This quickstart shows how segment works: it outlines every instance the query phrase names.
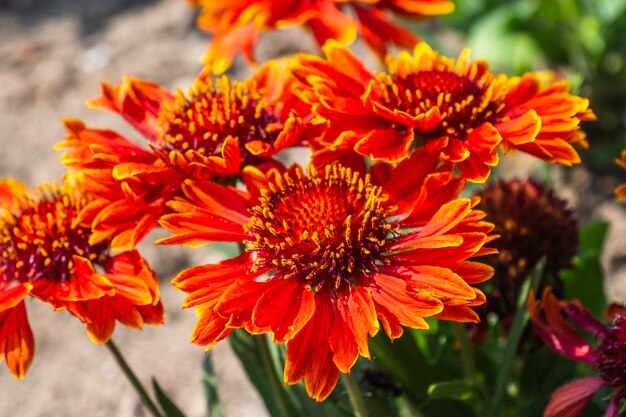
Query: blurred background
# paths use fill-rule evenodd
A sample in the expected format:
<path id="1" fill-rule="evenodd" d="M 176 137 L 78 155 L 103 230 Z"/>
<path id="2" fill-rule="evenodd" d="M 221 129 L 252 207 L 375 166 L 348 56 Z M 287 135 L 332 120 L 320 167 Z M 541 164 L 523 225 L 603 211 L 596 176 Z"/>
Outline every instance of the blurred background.
<path id="1" fill-rule="evenodd" d="M 140 143 L 143 139 L 116 115 L 87 109 L 83 102 L 98 95 L 100 82 L 119 83 L 124 74 L 149 79 L 171 89 L 188 87 L 200 70 L 199 58 L 210 37 L 195 28 L 195 12 L 182 0 L 0 0 L 0 176 L 17 178 L 30 185 L 61 178 L 64 171 L 52 146 L 63 139 L 62 117 L 81 118 L 90 127 L 113 129 Z M 602 258 L 606 282 L 605 291 L 611 300 L 626 301 L 626 208 L 614 201 L 613 188 L 626 181 L 626 173 L 613 162 L 626 146 L 626 0 L 459 0 L 454 14 L 427 22 L 405 22 L 443 54 L 454 57 L 463 47 L 470 47 L 474 58 L 488 58 L 494 71 L 517 75 L 528 70 L 556 70 L 572 83 L 574 91 L 590 99 L 599 122 L 585 124 L 591 149 L 582 152 L 584 164 L 570 169 L 549 167 L 522 155 L 504 159 L 498 174 L 506 178 L 532 175 L 549 180 L 574 208 L 581 224 L 602 220 L 610 224 Z M 4 365 L 0 366 L 0 417 L 147 416 L 146 412 L 105 348 L 92 344 L 86 337 L 83 325 L 65 313 L 54 313 L 46 306 L 34 301 L 27 306 L 36 341 L 36 357 L 25 381 L 14 381 Z M 140 248 L 163 281 L 162 294 L 168 317 L 163 328 L 148 328 L 138 332 L 119 327 L 113 337 L 146 384 L 153 374 L 189 417 L 207 415 L 202 382 L 203 349 L 188 342 L 195 320 L 194 312 L 180 310 L 181 295 L 166 284 L 185 264 L 207 262 L 209 254 L 173 248 L 156 248 L 148 244 Z M 215 365 L 228 417 L 267 415 L 254 392 L 246 388 L 246 382 L 226 343 L 216 347 Z M 257 51 L 260 61 L 288 51 L 317 52 L 307 31 L 295 29 L 262 35 Z M 241 77 L 249 70 L 240 59 L 229 72 L 229 77 Z M 376 60 L 358 42 L 353 49 L 375 68 Z"/>

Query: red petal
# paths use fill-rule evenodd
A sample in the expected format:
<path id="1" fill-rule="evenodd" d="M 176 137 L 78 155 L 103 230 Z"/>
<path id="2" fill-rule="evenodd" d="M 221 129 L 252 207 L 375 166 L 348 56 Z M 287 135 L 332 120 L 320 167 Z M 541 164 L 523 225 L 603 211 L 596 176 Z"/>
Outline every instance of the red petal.
<path id="1" fill-rule="evenodd" d="M 541 119 L 534 110 L 530 110 L 522 115 L 505 122 L 497 123 L 495 126 L 504 140 L 511 144 L 513 147 L 534 141 L 541 128 Z"/>
<path id="2" fill-rule="evenodd" d="M 316 307 L 314 315 L 304 327 L 287 345 L 287 355 L 284 374 L 285 384 L 295 384 L 304 377 L 305 385 L 308 395 L 317 401 L 323 401 L 332 391 L 338 380 L 339 372 L 333 361 L 333 354 L 329 345 L 329 340 L 333 323 L 333 308 L 330 301 L 325 297 L 316 297 Z"/>
<path id="3" fill-rule="evenodd" d="M 33 287 L 30 293 L 43 300 L 49 302 L 54 306 L 65 301 L 82 301 L 101 298 L 106 295 L 113 295 L 115 291 L 114 285 L 103 275 L 95 272 L 90 261 L 85 258 L 73 255 L 74 268 L 72 276 L 69 281 L 61 281 L 53 279 L 44 279 L 38 280 L 33 283 Z"/>
<path id="4" fill-rule="evenodd" d="M 149 267 L 143 258 L 135 251 L 130 251 L 119 254 L 111 258 L 105 265 L 105 275 L 108 279 L 115 287 L 116 295 L 125 298 L 128 302 L 138 305 L 154 304 L 159 300 L 158 289 L 158 283 L 156 275 Z"/>
<path id="5" fill-rule="evenodd" d="M 21 302 L 22 302 L 28 293 L 29 289 L 29 284 L 25 285 L 19 285 L 9 286 L 3 279 L 0 283 L 0 312 L 10 309 L 14 307 Z"/>
<path id="6" fill-rule="evenodd" d="M 590 344 L 573 329 L 566 321 L 562 313 L 562 309 L 560 304 L 551 292 L 551 288 L 548 287 L 544 292 L 541 301 L 537 301 L 533 293 L 531 293 L 528 303 L 531 320 L 536 333 L 548 346 L 557 352 L 569 358 L 593 364 L 596 360 L 596 354 Z M 545 316 L 542 316 L 542 310 Z"/>
<path id="7" fill-rule="evenodd" d="M 228 327 L 228 319 L 223 318 L 212 309 L 205 309 L 200 311 L 199 317 L 191 337 L 192 342 L 198 345 L 206 346 L 207 351 L 217 343 L 227 337 L 234 329 Z"/>
<path id="8" fill-rule="evenodd" d="M 98 344 L 104 344 L 109 340 L 115 328 L 115 318 L 112 310 L 109 305 L 109 301 L 107 297 L 95 300 L 89 300 L 85 302 L 86 317 L 88 318 L 87 327 L 87 332 L 91 341 Z"/>
<path id="9" fill-rule="evenodd" d="M 598 390 L 604 386 L 603 380 L 598 377 L 586 377 L 570 383 L 561 387 L 554 392 L 544 412 L 544 417 L 575 417 L 579 416 Z"/>
<path id="10" fill-rule="evenodd" d="M 428 325 L 423 319 L 423 317 L 431 316 L 440 312 L 443 307 L 442 303 L 438 300 L 424 293 L 409 292 L 405 281 L 401 279 L 381 274 L 376 274 L 372 283 L 368 287 L 371 293 L 379 318 L 390 338 L 397 338 L 402 334 L 402 330 L 400 326 L 406 326 L 418 329 L 428 329 Z"/>
<path id="11" fill-rule="evenodd" d="M 254 308 L 252 319 L 255 325 L 262 328 L 269 327 L 274 334 L 274 341 L 281 343 L 294 337 L 311 318 L 315 310 L 314 296 L 310 286 L 302 284 L 295 280 L 276 280 L 270 287 L 259 299 Z"/>
<path id="12" fill-rule="evenodd" d="M 406 133 L 402 134 L 394 129 L 377 129 L 373 130 L 357 143 L 354 148 L 356 152 L 369 157 L 375 160 L 384 160 L 390 162 L 397 162 L 405 159 L 408 155 L 414 140 L 413 129 L 407 129 Z"/>
<path id="13" fill-rule="evenodd" d="M 15 377 L 19 379 L 23 379 L 33 360 L 35 351 L 33 334 L 29 324 L 24 301 L 23 301 L 10 308 L 0 312 L 0 360 L 4 357 L 8 368 Z"/>

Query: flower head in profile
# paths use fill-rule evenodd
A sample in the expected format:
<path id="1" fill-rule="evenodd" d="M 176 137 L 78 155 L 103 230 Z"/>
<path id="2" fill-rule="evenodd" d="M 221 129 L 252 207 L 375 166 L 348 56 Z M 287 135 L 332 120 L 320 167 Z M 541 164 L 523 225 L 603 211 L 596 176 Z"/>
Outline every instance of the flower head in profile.
<path id="1" fill-rule="evenodd" d="M 209 79 L 198 79 L 187 94 L 177 91 L 174 95 L 154 83 L 127 78 L 118 86 L 102 85 L 102 96 L 90 102 L 92 107 L 113 111 L 121 115 L 146 137 L 149 147 L 142 147 L 112 131 L 87 128 L 81 121 L 65 120 L 68 136 L 56 149 L 67 149 L 61 159 L 64 164 L 83 173 L 87 190 L 93 193 L 94 199 L 81 214 L 81 222 L 94 229 L 92 243 L 111 238 L 114 249 L 132 248 L 156 225 L 159 217 L 167 212 L 166 203 L 179 194 L 182 182 L 187 178 L 199 178 L 209 180 L 221 180 L 238 175 L 244 166 L 253 165 L 266 169 L 279 164 L 272 157 L 280 151 L 299 142 L 303 131 L 303 119 L 298 113 L 307 116 L 308 108 L 289 94 L 290 79 L 287 71 L 275 62 L 269 62 L 252 77 L 243 81 L 231 81 L 225 76 L 213 81 Z"/>
<path id="2" fill-rule="evenodd" d="M 158 282 L 153 272 L 139 254 L 133 251 L 112 255 L 106 241 L 93 245 L 89 243 L 90 230 L 76 224 L 77 213 L 89 202 L 74 181 L 61 185 L 42 185 L 36 193 L 14 180 L 0 182 L 0 194 L 12 195 L 11 201 L 0 213 L 0 325 L 0 358 L 4 358 L 11 373 L 19 379 L 24 377 L 34 355 L 34 339 L 27 317 L 25 300 L 28 295 L 48 303 L 56 310 L 66 309 L 86 324 L 88 336 L 96 343 L 104 343 L 109 340 L 117 322 L 138 329 L 145 324 L 161 324 L 165 318 L 159 297 Z"/>
<path id="3" fill-rule="evenodd" d="M 529 309 L 533 326 L 536 332 L 550 348 L 568 358 L 593 365 L 597 375 L 583 378 L 570 383 L 555 391 L 544 413 L 545 417 L 580 416 L 587 404 L 600 389 L 607 387 L 612 390 L 612 398 L 604 415 L 606 417 L 618 417 L 620 413 L 620 401 L 626 397 L 626 307 L 614 305 L 609 309 L 608 314 L 611 323 L 607 326 L 592 316 L 589 311 L 576 301 L 559 301 L 548 287 L 544 292 L 541 300 L 536 300 L 532 293 L 529 302 Z M 580 332 L 585 332 L 597 341 L 593 347 Z"/>
<path id="4" fill-rule="evenodd" d="M 484 262 L 495 268 L 494 278 L 482 288 L 487 296 L 486 311 L 497 314 L 505 327 L 509 325 L 516 311 L 516 303 L 522 285 L 526 277 L 533 272 L 538 262 L 545 257 L 545 266 L 541 288 L 549 285 L 555 287 L 558 296 L 562 291 L 563 284 L 559 276 L 560 270 L 573 268 L 573 259 L 578 249 L 578 229 L 576 220 L 572 211 L 564 200 L 560 198 L 551 190 L 531 179 L 515 179 L 488 184 L 478 195 L 481 200 L 477 207 L 486 213 L 486 219 L 495 225 L 494 231 L 501 236 L 493 245 L 498 250 L 497 254 L 485 258 Z"/>
<path id="5" fill-rule="evenodd" d="M 618 186 L 616 190 L 615 191 L 617 198 L 618 201 L 622 202 L 626 202 L 626 184 L 621 184 L 623 185 Z M 621 159 L 616 159 L 616 163 L 622 167 L 622 168 L 626 168 L 626 150 L 624 150 L 621 154 Z"/>
<path id="6" fill-rule="evenodd" d="M 321 45 L 330 39 L 346 44 L 352 43 L 359 32 L 370 47 L 381 56 L 384 56 L 389 45 L 393 44 L 409 48 L 413 47 L 420 39 L 409 30 L 396 25 L 390 20 L 389 11 L 407 17 L 420 17 L 447 14 L 454 10 L 453 3 L 449 0 L 371 0 L 367 1 L 353 0 L 297 0 L 293 1 L 249 0 L 227 2 L 212 0 L 190 0 L 191 4 L 201 7 L 201 13 L 197 21 L 199 28 L 215 34 L 203 58 L 207 71 L 211 73 L 222 73 L 229 67 L 235 55 L 240 52 L 248 61 L 254 61 L 254 47 L 258 40 L 260 32 L 290 27 L 305 25 L 310 29 L 316 40 Z M 348 8 L 352 9 L 350 14 Z"/>
<path id="7" fill-rule="evenodd" d="M 388 58 L 388 72 L 370 73 L 347 48 L 335 42 L 328 42 L 324 47 L 325 59 L 302 54 L 291 69 L 303 85 L 302 97 L 313 106 L 314 112 L 328 122 L 329 126 L 322 138 L 316 158 L 328 158 L 328 153 L 357 153 L 377 160 L 400 161 L 407 157 L 412 149 L 423 146 L 428 149 L 433 158 L 456 165 L 465 178 L 474 182 L 484 182 L 498 161 L 498 148 L 508 152 L 518 149 L 550 162 L 566 165 L 581 162 L 572 144 L 586 144 L 579 128 L 579 121 L 593 119 L 594 115 L 588 108 L 588 100 L 569 94 L 569 84 L 563 80 L 543 87 L 538 76 L 531 73 L 512 78 L 491 73 L 484 60 L 471 61 L 467 49 L 456 60 L 442 56 L 423 42 L 416 46 L 413 55 L 402 51 L 397 58 Z"/>
<path id="8" fill-rule="evenodd" d="M 335 164 L 318 173 L 311 165 L 305 173 L 299 167 L 269 176 L 252 175 L 248 192 L 207 182 L 187 182 L 184 187 L 185 197 L 170 203 L 175 212 L 162 218 L 162 225 L 174 234 L 160 243 L 194 245 L 212 241 L 236 242 L 245 245 L 245 254 L 219 263 L 196 266 L 182 272 L 173 280 L 174 286 L 188 294 L 183 307 L 195 307 L 199 318 L 191 339 L 194 343 L 211 347 L 240 327 L 254 334 L 270 332 L 277 343 L 287 342 L 287 355 L 284 376 L 285 383 L 292 384 L 304 379 L 309 396 L 319 401 L 327 397 L 335 386 L 340 372 L 349 372 L 359 355 L 369 358 L 368 337 L 376 334 L 381 327 L 393 339 L 400 337 L 404 327 L 428 329 L 424 317 L 432 316 L 455 321 L 477 321 L 477 315 L 471 308 L 484 302 L 484 295 L 473 286 L 491 277 L 493 268 L 468 259 L 493 252 L 484 246 L 491 238 L 492 225 L 482 221 L 483 213 L 474 209 L 477 199 L 453 199 L 454 195 L 438 193 L 439 189 L 458 189 L 456 180 L 448 174 L 424 174 L 421 161 L 414 157 L 412 169 L 408 166 L 382 180 L 383 185 L 375 185 L 371 176 Z M 421 190 L 415 195 L 391 196 L 388 190 L 409 188 L 409 183 Z"/>

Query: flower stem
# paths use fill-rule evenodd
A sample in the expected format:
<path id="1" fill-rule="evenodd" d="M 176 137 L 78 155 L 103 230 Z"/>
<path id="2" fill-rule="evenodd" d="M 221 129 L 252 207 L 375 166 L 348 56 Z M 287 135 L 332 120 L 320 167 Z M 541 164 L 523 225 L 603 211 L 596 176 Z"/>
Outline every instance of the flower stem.
<path id="1" fill-rule="evenodd" d="M 287 417 L 294 417 L 291 405 L 284 388 L 284 384 L 279 379 L 275 364 L 268 345 L 270 341 L 266 335 L 258 335 L 253 337 L 262 361 L 262 365 L 269 378 L 269 382 L 272 387 L 272 391 L 277 395 L 277 405 L 280 410 L 282 416 Z"/>
<path id="2" fill-rule="evenodd" d="M 452 328 L 456 339 L 459 344 L 463 369 L 465 377 L 468 380 L 476 383 L 478 375 L 474 351 L 474 349 L 468 336 L 465 326 L 462 323 L 454 322 L 452 324 Z"/>
<path id="3" fill-rule="evenodd" d="M 501 409 L 505 391 L 510 379 L 510 374 L 518 347 L 529 317 L 527 302 L 530 289 L 536 292 L 544 272 L 546 260 L 544 256 L 536 265 L 534 270 L 531 275 L 526 278 L 521 287 L 517 303 L 515 316 L 509 331 L 508 342 L 500 365 L 500 369 L 497 376 L 495 389 L 492 402 L 490 409 L 490 416 L 496 417 L 501 415 Z"/>
<path id="4" fill-rule="evenodd" d="M 161 413 L 149 396 L 147 392 L 130 367 L 112 340 L 110 338 L 109 341 L 105 344 L 126 376 L 131 384 L 135 389 L 144 404 L 154 417 L 163 417 Z"/>
<path id="5" fill-rule="evenodd" d="M 361 393 L 358 386 L 356 382 L 350 373 L 341 373 L 342 381 L 348 393 L 349 398 L 355 414 L 355 417 L 368 417 L 368 413 L 365 407 Z"/>

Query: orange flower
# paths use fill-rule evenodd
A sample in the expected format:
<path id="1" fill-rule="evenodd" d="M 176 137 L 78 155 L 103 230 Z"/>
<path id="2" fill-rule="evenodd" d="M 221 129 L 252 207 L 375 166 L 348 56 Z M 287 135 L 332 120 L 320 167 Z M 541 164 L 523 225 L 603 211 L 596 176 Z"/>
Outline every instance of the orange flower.
<path id="1" fill-rule="evenodd" d="M 493 226 L 482 221 L 483 213 L 474 209 L 477 199 L 452 199 L 454 195 L 438 196 L 435 187 L 459 184 L 449 173 L 424 174 L 421 159 L 411 158 L 411 166 L 381 177 L 382 186 L 375 185 L 371 177 L 336 164 L 318 174 L 311 165 L 305 174 L 298 166 L 283 174 L 261 175 L 248 172 L 256 180 L 251 193 L 209 182 L 185 182 L 185 196 L 170 203 L 176 213 L 165 216 L 160 223 L 174 234 L 159 243 L 197 245 L 212 241 L 237 242 L 246 245 L 246 252 L 238 257 L 214 264 L 196 266 L 181 272 L 173 281 L 175 287 L 189 294 L 182 306 L 195 307 L 199 318 L 192 336 L 192 342 L 210 348 L 237 328 L 244 328 L 252 334 L 271 332 L 275 343 L 288 342 L 284 380 L 289 385 L 304 379 L 309 396 L 319 401 L 325 399 L 335 386 L 340 372 L 349 372 L 359 355 L 369 358 L 368 337 L 376 334 L 381 326 L 392 339 L 400 337 L 404 326 L 419 329 L 429 328 L 423 317 L 432 316 L 453 321 L 477 321 L 477 314 L 470 308 L 485 302 L 483 294 L 472 286 L 491 277 L 493 268 L 467 259 L 493 252 L 483 246 L 494 237 L 488 235 Z M 410 184 L 422 191 L 414 194 L 391 195 L 387 190 L 408 189 Z M 430 204 L 428 196 L 431 192 L 437 204 Z"/>
<path id="2" fill-rule="evenodd" d="M 24 300 L 28 294 L 48 303 L 56 310 L 66 309 L 86 324 L 88 336 L 96 343 L 106 343 L 113 333 L 116 321 L 133 328 L 141 328 L 144 323 L 161 324 L 165 318 L 160 300 L 156 276 L 137 252 L 131 251 L 111 256 L 107 241 L 92 245 L 88 243 L 90 230 L 75 224 L 77 214 L 87 203 L 86 197 L 80 195 L 80 187 L 68 182 L 61 187 L 46 185 L 39 188 L 38 193 L 29 192 L 22 183 L 4 181 L 0 186 L 6 193 L 13 191 L 14 203 L 0 214 L 0 344 L 0 360 L 3 356 L 11 373 L 20 379 L 24 377 L 34 355 L 34 339 L 28 320 Z"/>
<path id="3" fill-rule="evenodd" d="M 622 202 L 626 202 L 626 184 L 621 184 L 623 185 L 618 186 L 616 190 L 615 191 L 617 198 L 618 201 Z M 622 168 L 626 168 L 626 150 L 624 150 L 621 154 L 621 161 L 620 159 L 616 159 L 616 163 L 622 167 Z"/>
<path id="4" fill-rule="evenodd" d="M 242 0 L 226 2 L 214 0 L 194 0 L 189 3 L 202 7 L 202 12 L 198 19 L 198 27 L 215 34 L 203 58 L 208 73 L 222 73 L 230 66 L 235 55 L 240 51 L 248 61 L 254 61 L 253 49 L 258 40 L 259 32 L 307 24 L 320 46 L 330 39 L 346 44 L 352 43 L 359 31 L 364 39 L 380 56 L 384 56 L 390 43 L 405 47 L 413 47 L 420 39 L 410 31 L 391 23 L 387 10 L 409 17 L 414 16 L 430 16 L 450 13 L 455 8 L 450 0 L 303 0 L 290 1 L 254 0 Z M 350 5 L 356 14 L 357 21 L 344 12 Z"/>
<path id="5" fill-rule="evenodd" d="M 289 94 L 290 79 L 287 71 L 275 62 L 270 62 L 259 70 L 254 76 L 243 81 L 231 81 L 224 76 L 215 82 L 208 79 L 198 79 L 187 95 L 179 91 L 173 95 L 158 85 L 136 79 L 126 78 L 121 85 L 113 87 L 103 83 L 102 96 L 88 103 L 93 107 L 113 111 L 120 114 L 147 138 L 150 149 L 144 149 L 112 131 L 86 128 L 82 122 L 75 120 L 65 120 L 68 136 L 56 149 L 68 149 L 61 159 L 66 166 L 83 172 L 86 178 L 86 188 L 96 196 L 91 204 L 81 213 L 80 222 L 94 230 L 91 242 L 95 243 L 113 237 L 112 247 L 116 249 L 132 248 L 156 225 L 159 217 L 167 212 L 166 203 L 180 193 L 180 187 L 185 178 L 221 179 L 238 174 L 243 166 L 252 165 L 270 167 L 279 163 L 271 158 L 278 152 L 303 140 L 303 120 L 310 112 L 307 106 Z"/>
<path id="6" fill-rule="evenodd" d="M 508 79 L 505 75 L 492 75 L 485 60 L 471 61 L 467 50 L 463 51 L 457 61 L 440 55 L 423 42 L 416 47 L 413 55 L 402 51 L 397 59 L 388 58 L 388 73 L 370 73 L 348 49 L 335 42 L 328 42 L 323 49 L 327 59 L 302 54 L 292 70 L 303 85 L 302 98 L 312 104 L 314 112 L 330 123 L 316 152 L 316 158 L 332 158 L 327 154 L 343 154 L 353 152 L 378 160 L 399 161 L 407 157 L 414 147 L 424 146 L 439 160 L 455 164 L 466 179 L 476 182 L 485 182 L 490 172 L 490 168 L 498 163 L 498 147 L 508 152 L 518 149 L 550 162 L 566 165 L 581 162 L 572 144 L 587 145 L 578 127 L 580 120 L 590 120 L 595 117 L 588 107 L 588 100 L 568 94 L 568 83 L 561 80 L 543 89 L 537 75 L 530 74 Z"/>

